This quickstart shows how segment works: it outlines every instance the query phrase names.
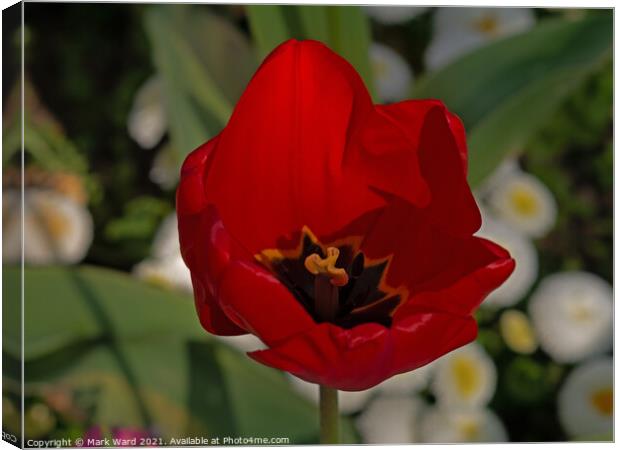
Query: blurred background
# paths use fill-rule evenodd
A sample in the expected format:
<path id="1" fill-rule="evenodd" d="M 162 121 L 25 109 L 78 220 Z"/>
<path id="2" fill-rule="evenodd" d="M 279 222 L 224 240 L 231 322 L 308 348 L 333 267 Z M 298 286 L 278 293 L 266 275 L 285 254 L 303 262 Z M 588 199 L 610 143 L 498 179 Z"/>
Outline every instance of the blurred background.
<path id="1" fill-rule="evenodd" d="M 612 10 L 396 7 L 86 4 L 26 3 L 25 8 L 25 171 L 20 173 L 20 9 L 4 10 L 3 145 L 3 430 L 19 436 L 21 357 L 25 362 L 25 434 L 27 439 L 96 436 L 147 436 L 165 439 L 193 436 L 241 436 L 287 438 L 289 443 L 315 443 L 319 440 L 316 387 L 250 361 L 243 352 L 261 345 L 250 338 L 214 339 L 201 329 L 194 311 L 189 275 L 180 257 L 174 212 L 174 194 L 181 162 L 188 152 L 220 131 L 261 59 L 288 37 L 320 39 L 354 65 L 379 103 L 415 98 L 440 98 L 465 121 L 470 152 L 469 178 L 484 215 L 481 233 L 509 249 L 518 265 L 508 282 L 489 296 L 477 313 L 480 329 L 477 341 L 417 371 L 396 377 L 366 392 L 341 394 L 344 441 L 362 443 L 612 440 L 612 17 Z M 20 346 L 21 182 L 24 186 L 25 273 L 25 347 Z"/>

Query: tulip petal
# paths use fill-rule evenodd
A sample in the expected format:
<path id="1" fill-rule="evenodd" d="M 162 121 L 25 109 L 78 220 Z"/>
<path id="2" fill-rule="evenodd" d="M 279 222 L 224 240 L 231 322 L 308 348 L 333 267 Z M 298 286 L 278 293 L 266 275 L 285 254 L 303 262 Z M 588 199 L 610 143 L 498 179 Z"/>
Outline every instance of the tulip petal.
<path id="1" fill-rule="evenodd" d="M 227 269 L 221 280 L 218 291 L 221 306 L 228 316 L 241 327 L 256 335 L 269 346 L 275 345 L 282 340 L 316 326 L 314 321 L 286 287 L 269 272 L 256 263 L 237 262 L 230 265 Z"/>
<path id="2" fill-rule="evenodd" d="M 250 257 L 232 243 L 230 237 L 226 234 L 213 209 L 207 207 L 204 194 L 204 178 L 210 157 L 218 142 L 218 136 L 196 149 L 186 158 L 181 171 L 181 178 L 177 192 L 176 208 L 177 212 L 181 254 L 191 273 L 195 304 L 201 324 L 210 333 L 221 335 L 238 335 L 248 333 L 232 322 L 221 309 L 215 296 L 214 282 L 216 278 L 213 274 L 221 271 L 228 263 L 232 252 L 238 258 L 242 253 L 244 258 Z"/>
<path id="3" fill-rule="evenodd" d="M 220 307 L 217 300 L 199 279 L 192 274 L 192 282 L 194 294 L 194 300 L 197 313 L 201 324 L 204 329 L 213 334 L 223 336 L 233 336 L 247 334 L 247 331 L 239 327 L 229 319 Z"/>
<path id="4" fill-rule="evenodd" d="M 176 194 L 176 208 L 178 216 L 196 214 L 202 211 L 207 205 L 204 188 L 204 183 L 211 156 L 218 143 L 219 136 L 216 136 L 199 147 L 190 153 L 185 160 L 182 166 L 180 179 Z"/>
<path id="5" fill-rule="evenodd" d="M 477 334 L 477 325 L 475 319 L 470 316 L 456 316 L 448 313 L 432 312 L 423 309 L 416 311 L 410 311 L 409 316 L 396 318 L 392 327 L 392 333 L 395 344 L 393 365 L 394 369 L 390 375 L 407 372 L 423 366 L 451 351 L 464 345 L 474 340 Z"/>
<path id="6" fill-rule="evenodd" d="M 407 101 L 379 107 L 380 110 L 398 124 L 418 151 L 420 170 L 429 187 L 431 200 L 426 210 L 433 222 L 447 232 L 459 236 L 471 235 L 480 228 L 481 220 L 479 211 L 466 179 L 466 164 L 467 152 L 463 126 L 459 119 L 448 111 L 441 102 L 432 100 Z"/>
<path id="7" fill-rule="evenodd" d="M 321 324 L 304 333 L 295 336 L 270 349 L 249 353 L 250 357 L 268 366 L 287 371 L 307 381 L 346 391 L 358 391 L 372 387 L 390 376 L 420 367 L 451 350 L 467 343 L 474 339 L 476 334 L 476 324 L 472 317 L 460 317 L 442 313 L 426 312 L 418 312 L 396 323 L 389 329 L 374 323 L 363 324 L 350 329 L 343 329 L 328 323 Z"/>
<path id="8" fill-rule="evenodd" d="M 268 248 L 275 248 L 277 240 L 289 236 L 307 226 L 319 237 L 343 228 L 352 220 L 366 212 L 383 205 L 381 197 L 369 190 L 362 177 L 344 173 L 343 157 L 350 138 L 350 130 L 357 128 L 367 114 L 373 111 L 371 100 L 359 76 L 349 64 L 322 44 L 314 41 L 287 41 L 271 54 L 253 77 L 220 137 L 205 184 L 206 201 L 217 205 L 223 221 L 231 234 L 237 237 L 252 254 Z"/>
<path id="9" fill-rule="evenodd" d="M 396 316 L 406 316 L 411 308 L 416 309 L 422 307 L 460 315 L 469 315 L 475 310 L 489 293 L 501 285 L 510 275 L 514 271 L 515 263 L 506 250 L 487 240 L 477 237 L 473 237 L 460 246 L 459 252 L 453 253 L 453 257 L 447 265 L 445 270 L 436 277 L 418 285 L 407 302 L 396 311 Z"/>
<path id="10" fill-rule="evenodd" d="M 349 329 L 344 329 L 328 323 L 323 323 L 306 332 L 295 336 L 270 349 L 249 353 L 250 357 L 263 364 L 289 372 L 307 381 L 344 390 L 362 390 L 379 383 L 389 368 L 392 350 L 388 329 L 378 324 L 365 324 Z"/>

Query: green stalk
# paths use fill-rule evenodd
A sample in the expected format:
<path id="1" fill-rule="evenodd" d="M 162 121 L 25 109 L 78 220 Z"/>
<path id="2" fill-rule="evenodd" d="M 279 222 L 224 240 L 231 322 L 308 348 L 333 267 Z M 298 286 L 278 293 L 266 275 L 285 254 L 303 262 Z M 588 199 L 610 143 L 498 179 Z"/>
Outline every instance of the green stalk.
<path id="1" fill-rule="evenodd" d="M 338 395 L 338 390 L 324 386 L 320 386 L 320 444 L 336 444 L 340 443 L 339 428 Z"/>

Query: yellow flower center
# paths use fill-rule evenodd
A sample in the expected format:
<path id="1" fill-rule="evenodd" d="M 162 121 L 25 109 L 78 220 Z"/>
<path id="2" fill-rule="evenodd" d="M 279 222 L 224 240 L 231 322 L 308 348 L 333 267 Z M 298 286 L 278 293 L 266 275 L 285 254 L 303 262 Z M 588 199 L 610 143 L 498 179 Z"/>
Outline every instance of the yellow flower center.
<path id="1" fill-rule="evenodd" d="M 374 73 L 376 78 L 384 78 L 389 72 L 389 66 L 382 60 L 376 60 L 372 62 L 373 70 Z"/>
<path id="2" fill-rule="evenodd" d="M 540 206 L 537 198 L 528 190 L 521 187 L 518 187 L 513 190 L 510 195 L 510 200 L 512 204 L 518 213 L 524 216 L 531 217 L 535 215 L 539 212 Z"/>
<path id="3" fill-rule="evenodd" d="M 570 314 L 576 322 L 587 322 L 592 319 L 593 315 L 591 310 L 585 306 L 580 304 L 576 304 L 571 306 L 570 310 Z"/>
<path id="4" fill-rule="evenodd" d="M 496 18 L 492 16 L 488 15 L 476 21 L 474 25 L 477 30 L 482 33 L 487 35 L 492 36 L 496 35 L 499 29 L 498 22 Z"/>
<path id="5" fill-rule="evenodd" d="M 537 342 L 534 333 L 527 316 L 519 311 L 511 310 L 503 313 L 500 319 L 500 331 L 504 340 L 510 349 L 518 353 L 528 354 L 533 352 L 537 346 Z"/>
<path id="6" fill-rule="evenodd" d="M 469 397 L 475 393 L 480 383 L 480 374 L 477 365 L 469 358 L 461 356 L 455 356 L 452 362 L 452 370 L 458 391 L 465 397 Z"/>
<path id="7" fill-rule="evenodd" d="M 473 420 L 469 419 L 464 419 L 458 426 L 459 430 L 464 438 L 465 441 L 477 441 L 480 435 L 480 428 L 477 422 Z"/>
<path id="8" fill-rule="evenodd" d="M 601 414 L 606 416 L 611 417 L 613 413 L 613 392 L 611 387 L 608 387 L 597 390 L 591 394 L 590 400 L 595 409 Z"/>
<path id="9" fill-rule="evenodd" d="M 173 286 L 169 279 L 163 275 L 158 273 L 151 273 L 145 276 L 145 281 L 153 286 L 165 289 L 171 289 Z"/>
<path id="10" fill-rule="evenodd" d="M 66 234 L 70 227 L 70 222 L 68 218 L 57 211 L 57 210 L 50 206 L 45 204 L 38 204 L 39 214 L 36 215 L 36 219 L 40 221 L 40 225 L 44 226 L 46 231 L 51 238 L 56 240 L 61 238 Z"/>

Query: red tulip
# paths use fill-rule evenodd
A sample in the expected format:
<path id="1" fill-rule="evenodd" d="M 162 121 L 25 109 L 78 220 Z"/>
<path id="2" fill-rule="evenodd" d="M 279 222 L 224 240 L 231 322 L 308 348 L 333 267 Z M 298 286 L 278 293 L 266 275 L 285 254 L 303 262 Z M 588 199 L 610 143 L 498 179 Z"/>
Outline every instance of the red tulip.
<path id="1" fill-rule="evenodd" d="M 396 374 L 415 369 L 474 339 L 478 328 L 471 314 L 488 293 L 500 285 L 511 273 L 515 263 L 504 249 L 489 241 L 472 235 L 480 226 L 480 214 L 466 180 L 466 146 L 463 124 L 437 100 L 416 100 L 387 105 L 373 105 L 360 77 L 346 61 L 316 41 L 287 41 L 271 53 L 253 77 L 223 132 L 191 153 L 183 164 L 177 198 L 181 251 L 192 275 L 196 306 L 203 328 L 216 335 L 256 334 L 269 348 L 249 354 L 253 359 L 318 384 L 349 391 L 367 389 Z"/>

